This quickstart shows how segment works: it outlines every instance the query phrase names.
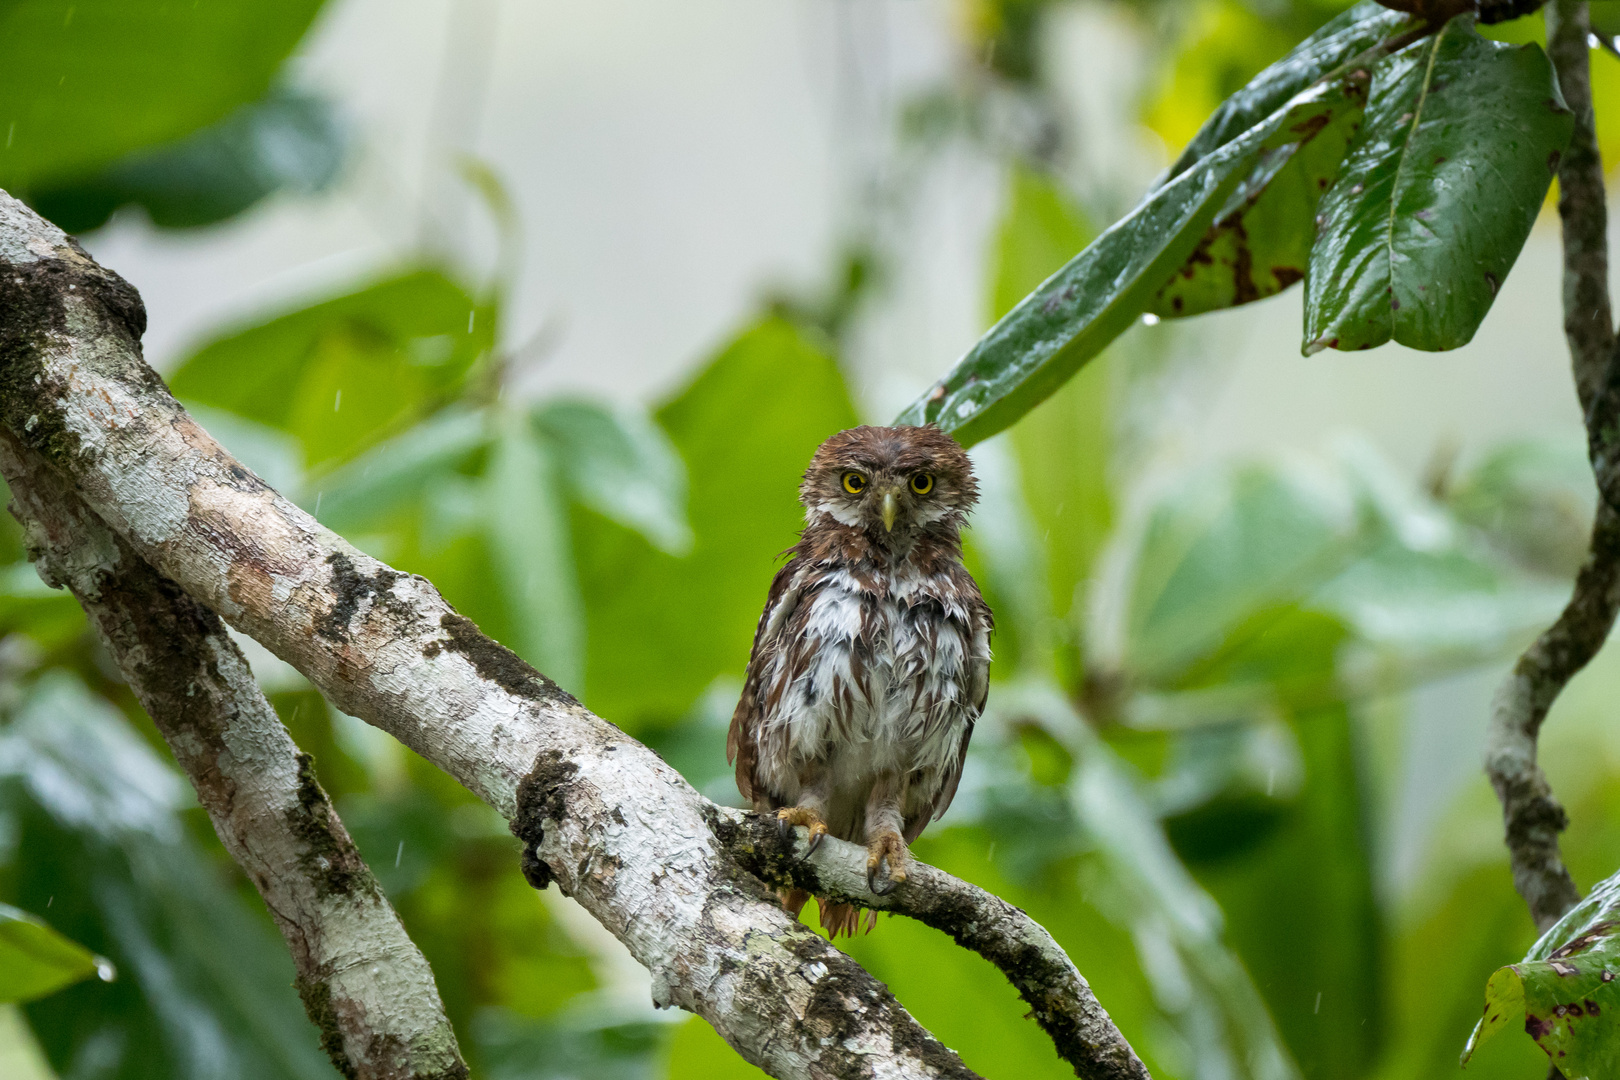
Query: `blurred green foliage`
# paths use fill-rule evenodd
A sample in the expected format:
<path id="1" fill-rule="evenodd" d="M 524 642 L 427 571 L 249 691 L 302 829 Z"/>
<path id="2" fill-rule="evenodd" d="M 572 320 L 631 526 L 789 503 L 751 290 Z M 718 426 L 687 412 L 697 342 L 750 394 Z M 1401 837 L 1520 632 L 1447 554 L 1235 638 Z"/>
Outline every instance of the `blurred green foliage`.
<path id="1" fill-rule="evenodd" d="M 1493 669 L 1556 611 L 1581 554 L 1594 496 L 1580 445 L 1519 443 L 1421 483 L 1350 440 L 1317 461 L 1206 463 L 1143 485 L 1124 482 L 1129 367 L 1174 340 L 1163 330 L 1114 343 L 1009 431 L 974 450 L 985 489 L 968 556 L 998 615 L 994 683 L 953 812 L 917 843 L 919 856 L 1023 906 L 1057 936 L 1160 1080 L 1420 1080 L 1453 1075 L 1487 977 L 1535 936 L 1505 870 L 1495 806 L 1483 784 L 1441 791 L 1434 821 L 1403 821 L 1400 791 L 1444 769 L 1421 743 L 1411 693 Z M 825 303 L 774 302 L 705 357 L 685 385 L 647 410 L 572 398 L 520 401 L 508 396 L 501 295 L 430 259 L 221 331 L 176 367 L 170 384 L 210 432 L 278 489 L 371 553 L 432 580 L 455 606 L 667 759 L 712 799 L 736 800 L 723 739 L 766 584 L 801 522 L 795 486 L 815 445 L 862 418 L 840 368 L 839 339 L 877 273 L 863 248 Z M 227 857 L 71 599 L 41 585 L 10 519 L 0 523 L 0 897 L 112 963 L 115 981 L 85 981 L 25 1006 L 27 1026 L 0 1024 L 0 1064 L 38 1052 L 61 1077 L 332 1077 L 290 986 L 293 971 L 258 897 Z M 255 651 L 256 671 L 433 968 L 474 1073 L 504 1080 L 759 1077 L 700 1020 L 652 1011 L 632 965 L 571 902 L 527 887 L 501 820 L 409 750 L 330 707 L 292 670 Z M 314 188 L 337 167 L 335 129 L 316 106 L 291 117 L 275 72 L 319 7 L 217 4 L 188 22 L 163 5 L 14 1 L 0 7 L 0 101 L 13 103 L 0 176 L 65 222 L 88 228 L 131 201 L 162 227 L 220 220 L 277 187 Z M 1067 1072 L 996 971 L 919 924 L 887 918 L 846 947 L 970 1065 L 991 1076 L 1060 1077 Z M 1131 10 L 1163 29 L 1162 71 L 1140 117 L 1178 149 L 1225 98 L 1346 4 L 1160 0 Z M 1005 314 L 1096 237 L 1098 221 L 1042 163 L 1009 161 L 1005 208 L 989 249 L 986 324 Z M 1610 874 L 1620 826 L 1620 744 L 1596 733 L 1620 665 L 1604 659 L 1549 724 L 1548 762 L 1579 762 L 1566 853 L 1582 881 Z M 985 76 L 1042 94 L 1042 36 L 1053 2 L 976 0 L 963 19 Z M 1470 1077 L 1523 1077 L 1542 1064 L 1530 1040 L 1498 1039 L 1480 1049 Z M 304 162 L 275 172 L 262 123 L 303 131 Z M 1399 877 L 1388 854 L 1408 828 L 1418 868 Z M 1599 96 L 1620 94 L 1620 77 L 1598 64 Z"/>

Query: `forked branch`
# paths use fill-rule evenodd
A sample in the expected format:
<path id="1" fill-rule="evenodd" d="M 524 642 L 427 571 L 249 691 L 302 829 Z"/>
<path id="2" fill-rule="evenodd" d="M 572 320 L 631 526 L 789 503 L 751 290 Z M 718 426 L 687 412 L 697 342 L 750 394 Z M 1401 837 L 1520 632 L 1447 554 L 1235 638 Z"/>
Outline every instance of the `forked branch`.
<path id="1" fill-rule="evenodd" d="M 428 964 L 411 940 L 313 775 L 308 757 L 299 753 L 219 619 L 144 562 L 85 505 L 42 459 L 0 428 L 0 469 L 12 491 L 11 511 L 26 528 L 37 569 L 53 584 L 72 591 L 125 678 L 184 769 L 224 846 L 254 882 L 292 951 L 300 996 L 336 1069 L 355 1080 L 464 1080 L 468 1075 Z"/>
<path id="2" fill-rule="evenodd" d="M 0 195 L 0 425 L 50 467 L 152 569 L 303 672 L 336 706 L 392 734 L 502 813 L 525 844 L 523 871 L 537 887 L 554 882 L 591 912 L 652 973 L 655 1004 L 680 1006 L 704 1017 L 747 1059 L 778 1077 L 970 1077 L 974 1074 L 909 1015 L 879 981 L 782 911 L 767 883 L 810 872 L 785 850 L 742 858 L 734 843 L 746 819 L 707 801 L 652 752 L 591 712 L 453 610 L 426 579 L 397 572 L 355 549 L 274 491 L 232 458 L 185 413 L 139 356 L 140 304 L 133 291 L 19 202 Z M 1062 1052 L 1084 1078 L 1145 1078 L 1147 1073 L 1060 950 L 1024 916 L 936 870 L 921 872 L 941 892 L 925 896 L 921 884 L 903 893 L 910 911 L 996 961 L 1032 1000 Z M 814 862 L 818 880 L 860 902 L 883 906 L 878 897 L 834 883 L 864 877 L 862 859 L 841 844 Z M 1031 941 L 1048 953 L 1029 963 Z M 949 900 L 965 895 L 976 903 L 953 908 Z"/>

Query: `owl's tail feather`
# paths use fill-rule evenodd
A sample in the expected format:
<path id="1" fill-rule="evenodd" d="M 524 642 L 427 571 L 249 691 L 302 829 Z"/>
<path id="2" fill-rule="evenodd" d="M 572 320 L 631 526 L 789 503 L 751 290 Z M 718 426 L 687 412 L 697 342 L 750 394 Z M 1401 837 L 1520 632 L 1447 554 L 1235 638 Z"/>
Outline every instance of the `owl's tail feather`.
<path id="1" fill-rule="evenodd" d="M 811 894 L 804 890 L 793 888 L 778 888 L 777 893 L 780 901 L 784 909 L 795 918 L 799 917 L 801 911 Z"/>
<path id="2" fill-rule="evenodd" d="M 826 930 L 831 938 L 837 938 L 841 933 L 849 937 L 854 937 L 861 929 L 863 914 L 870 915 L 866 922 L 866 932 L 870 932 L 876 921 L 876 912 L 863 913 L 861 909 L 851 904 L 839 903 L 829 903 L 825 899 L 818 897 L 821 927 Z"/>

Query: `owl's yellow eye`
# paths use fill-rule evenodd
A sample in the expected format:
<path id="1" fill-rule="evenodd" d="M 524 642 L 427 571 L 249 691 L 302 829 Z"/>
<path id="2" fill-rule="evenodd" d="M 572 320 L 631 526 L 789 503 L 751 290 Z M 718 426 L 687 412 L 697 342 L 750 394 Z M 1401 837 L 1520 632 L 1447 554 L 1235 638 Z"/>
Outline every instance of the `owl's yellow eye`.
<path id="1" fill-rule="evenodd" d="M 842 485 L 845 491 L 853 495 L 861 494 L 868 485 L 868 480 L 863 474 L 853 471 L 843 473 L 842 480 Z"/>
<path id="2" fill-rule="evenodd" d="M 913 476 L 910 481 L 910 488 L 916 495 L 927 495 L 934 488 L 934 479 L 930 474 L 920 473 Z"/>

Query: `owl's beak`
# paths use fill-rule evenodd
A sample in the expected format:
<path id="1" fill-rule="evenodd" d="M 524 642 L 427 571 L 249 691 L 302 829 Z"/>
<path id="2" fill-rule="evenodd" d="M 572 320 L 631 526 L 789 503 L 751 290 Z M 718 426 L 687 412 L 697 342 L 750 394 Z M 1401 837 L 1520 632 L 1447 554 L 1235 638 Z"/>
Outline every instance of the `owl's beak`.
<path id="1" fill-rule="evenodd" d="M 886 532 L 892 532 L 893 526 L 897 516 L 898 508 L 898 500 L 895 492 L 891 490 L 885 493 L 881 506 L 881 516 Z"/>

